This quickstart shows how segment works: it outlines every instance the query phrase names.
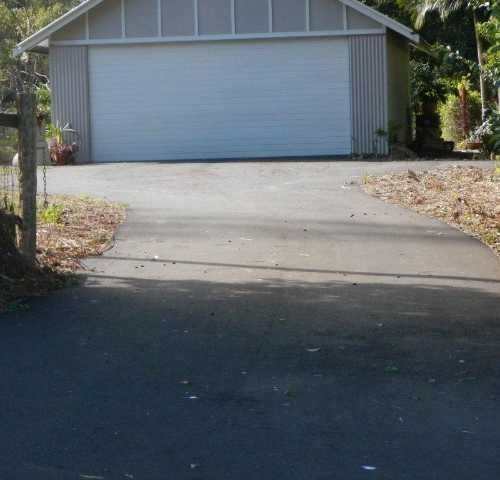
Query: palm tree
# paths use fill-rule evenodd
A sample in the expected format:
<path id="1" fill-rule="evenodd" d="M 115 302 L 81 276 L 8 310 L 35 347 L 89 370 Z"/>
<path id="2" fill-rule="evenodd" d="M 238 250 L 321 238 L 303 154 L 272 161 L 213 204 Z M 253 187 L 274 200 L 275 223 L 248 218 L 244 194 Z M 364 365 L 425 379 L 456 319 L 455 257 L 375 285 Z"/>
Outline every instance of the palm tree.
<path id="1" fill-rule="evenodd" d="M 483 47 L 478 26 L 477 10 L 485 5 L 479 0 L 417 0 L 415 7 L 416 13 L 415 25 L 417 29 L 421 28 L 425 21 L 427 14 L 431 12 L 437 12 L 443 21 L 453 12 L 459 10 L 464 9 L 470 12 L 472 17 L 475 35 L 475 39 L 479 69 L 479 78 L 482 114 L 482 119 L 484 122 L 486 115 L 486 90 L 484 74 Z"/>

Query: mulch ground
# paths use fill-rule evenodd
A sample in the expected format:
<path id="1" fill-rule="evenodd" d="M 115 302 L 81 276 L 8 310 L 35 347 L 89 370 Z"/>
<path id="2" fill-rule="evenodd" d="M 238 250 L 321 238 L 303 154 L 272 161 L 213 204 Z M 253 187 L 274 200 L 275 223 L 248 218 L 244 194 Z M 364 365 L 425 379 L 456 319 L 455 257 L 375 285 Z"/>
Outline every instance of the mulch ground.
<path id="1" fill-rule="evenodd" d="M 73 274 L 82 267 L 81 260 L 86 257 L 101 255 L 112 246 L 115 231 L 125 218 L 125 209 L 123 205 L 95 199 L 64 196 L 49 196 L 49 204 L 56 207 L 57 214 L 52 216 L 49 222 L 39 213 L 37 240 L 37 256 L 38 266 L 19 276 L 12 276 L 12 264 L 7 271 L 7 259 L 3 263 L 5 270 L 0 264 L 0 311 L 20 307 L 20 302 L 27 297 L 43 295 L 52 290 L 74 282 L 76 278 Z"/>
<path id="2" fill-rule="evenodd" d="M 81 267 L 81 260 L 86 257 L 101 255 L 112 246 L 115 230 L 124 221 L 125 209 L 123 205 L 96 199 L 65 196 L 49 198 L 50 203 L 62 206 L 63 210 L 57 223 L 39 223 L 37 236 L 38 246 L 38 260 L 43 265 L 59 272 L 72 273 Z"/>
<path id="3" fill-rule="evenodd" d="M 500 177 L 495 169 L 487 170 L 476 167 L 453 166 L 455 167 L 439 168 L 427 171 L 416 172 L 409 170 L 404 173 L 365 177 L 362 186 L 366 192 L 391 203 L 399 204 L 423 214 L 440 219 L 464 232 L 477 238 L 489 246 L 500 256 Z"/>

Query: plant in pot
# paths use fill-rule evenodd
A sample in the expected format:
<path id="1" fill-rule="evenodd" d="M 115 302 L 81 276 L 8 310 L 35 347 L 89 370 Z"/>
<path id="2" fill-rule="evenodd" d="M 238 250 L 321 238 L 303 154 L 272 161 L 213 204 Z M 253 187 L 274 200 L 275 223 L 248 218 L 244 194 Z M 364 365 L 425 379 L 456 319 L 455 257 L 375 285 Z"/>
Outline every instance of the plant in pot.
<path id="1" fill-rule="evenodd" d="M 46 128 L 46 137 L 50 158 L 53 165 L 64 165 L 73 164 L 75 161 L 75 155 L 78 151 L 78 146 L 76 142 L 70 143 L 65 142 L 65 134 L 71 134 L 76 135 L 77 132 L 67 124 L 62 128 L 58 123 L 55 124 L 49 123 Z"/>

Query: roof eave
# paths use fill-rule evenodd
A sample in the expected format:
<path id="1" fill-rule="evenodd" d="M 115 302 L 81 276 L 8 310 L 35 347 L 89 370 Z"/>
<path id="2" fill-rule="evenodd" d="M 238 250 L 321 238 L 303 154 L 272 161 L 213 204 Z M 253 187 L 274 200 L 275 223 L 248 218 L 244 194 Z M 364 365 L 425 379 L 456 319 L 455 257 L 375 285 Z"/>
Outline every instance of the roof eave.
<path id="1" fill-rule="evenodd" d="M 357 0 L 340 0 L 340 2 L 375 20 L 391 30 L 396 32 L 408 39 L 408 40 L 418 44 L 420 41 L 420 36 L 411 29 L 397 21 L 364 4 Z"/>
<path id="2" fill-rule="evenodd" d="M 53 33 L 66 25 L 91 9 L 103 1 L 104 0 L 84 0 L 84 1 L 29 37 L 21 42 L 14 48 L 13 53 L 14 56 L 18 56 L 25 52 L 30 50 L 35 47 L 48 38 Z"/>
<path id="3" fill-rule="evenodd" d="M 40 43 L 49 38 L 51 34 L 58 30 L 99 4 L 105 0 L 85 0 L 69 11 L 40 30 L 18 44 L 13 51 L 13 56 L 18 56 L 25 52 L 37 47 Z M 356 0 L 339 0 L 344 4 L 366 15 L 390 29 L 400 34 L 416 44 L 420 42 L 419 35 L 404 25 L 368 6 Z"/>

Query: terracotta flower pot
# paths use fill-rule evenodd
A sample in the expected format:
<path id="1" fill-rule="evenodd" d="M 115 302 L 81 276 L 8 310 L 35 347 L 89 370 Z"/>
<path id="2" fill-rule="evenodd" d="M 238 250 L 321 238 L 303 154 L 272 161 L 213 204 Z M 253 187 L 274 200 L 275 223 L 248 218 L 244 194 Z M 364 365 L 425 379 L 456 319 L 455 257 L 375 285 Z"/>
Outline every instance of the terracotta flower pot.
<path id="1" fill-rule="evenodd" d="M 480 142 L 467 142 L 466 145 L 465 144 L 467 150 L 480 150 L 482 146 L 482 143 Z"/>
<path id="2" fill-rule="evenodd" d="M 74 163 L 74 151 L 71 145 L 63 144 L 56 144 L 50 145 L 49 150 L 51 161 L 53 165 L 68 165 Z"/>

